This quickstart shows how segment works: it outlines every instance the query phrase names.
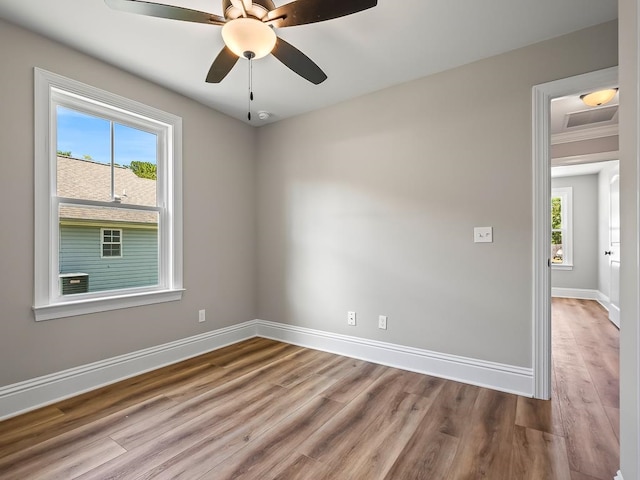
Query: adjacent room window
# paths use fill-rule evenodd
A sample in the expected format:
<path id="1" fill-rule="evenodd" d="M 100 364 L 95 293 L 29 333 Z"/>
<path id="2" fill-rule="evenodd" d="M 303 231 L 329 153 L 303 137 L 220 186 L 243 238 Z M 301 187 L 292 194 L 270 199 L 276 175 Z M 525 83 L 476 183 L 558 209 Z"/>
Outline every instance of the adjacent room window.
<path id="1" fill-rule="evenodd" d="M 181 118 L 133 101 L 39 69 L 35 69 L 35 100 L 36 106 L 35 145 L 36 222 L 35 229 L 35 296 L 34 309 L 37 320 L 61 317 L 180 299 L 182 290 Z M 64 283 L 83 278 L 83 289 L 64 288 Z"/>
<path id="2" fill-rule="evenodd" d="M 101 229 L 101 236 L 102 240 L 101 245 L 101 257 L 122 257 L 122 229 Z"/>
<path id="3" fill-rule="evenodd" d="M 554 268 L 564 269 L 569 269 L 573 267 L 572 254 L 572 187 L 552 188 L 551 205 L 551 261 Z"/>

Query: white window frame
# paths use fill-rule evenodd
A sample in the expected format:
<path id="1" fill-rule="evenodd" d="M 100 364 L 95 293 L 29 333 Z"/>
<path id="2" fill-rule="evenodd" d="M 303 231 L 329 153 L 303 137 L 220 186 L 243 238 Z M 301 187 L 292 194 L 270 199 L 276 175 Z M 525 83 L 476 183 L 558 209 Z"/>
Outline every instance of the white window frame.
<path id="1" fill-rule="evenodd" d="M 100 228 L 100 254 L 101 258 L 111 259 L 116 258 L 123 258 L 123 230 L 118 228 Z M 111 245 L 120 245 L 119 255 L 104 255 L 104 244 Z M 119 242 L 105 242 L 104 239 L 105 231 L 113 232 L 118 230 L 119 234 Z M 113 237 L 113 233 L 111 233 L 110 237 Z"/>
<path id="2" fill-rule="evenodd" d="M 157 303 L 180 300 L 183 292 L 182 193 L 182 118 L 123 97 L 35 67 L 35 111 L 34 168 L 35 196 L 34 309 L 36 321 L 86 314 Z M 159 212 L 159 282 L 156 286 L 123 289 L 74 295 L 73 300 L 61 295 L 59 285 L 59 205 L 73 203 L 91 204 L 97 206 L 115 206 L 109 203 L 57 197 L 56 175 L 57 149 L 57 104 L 103 116 L 108 112 L 108 118 L 131 124 L 131 119 L 158 135 L 158 160 L 157 207 L 128 206 L 133 209 L 147 209 Z"/>
<path id="3" fill-rule="evenodd" d="M 561 224 L 563 243 L 563 263 L 551 263 L 552 269 L 557 270 L 573 270 L 573 207 L 572 205 L 573 191 L 572 187 L 559 187 L 557 188 L 552 188 L 552 192 L 551 198 L 561 197 L 562 226 Z"/>

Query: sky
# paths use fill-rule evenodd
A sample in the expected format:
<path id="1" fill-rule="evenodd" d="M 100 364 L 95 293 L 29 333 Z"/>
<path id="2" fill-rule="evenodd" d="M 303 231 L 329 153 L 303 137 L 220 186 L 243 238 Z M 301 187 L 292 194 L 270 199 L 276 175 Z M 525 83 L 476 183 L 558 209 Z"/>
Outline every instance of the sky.
<path id="1" fill-rule="evenodd" d="M 110 122 L 102 118 L 91 116 L 65 107 L 57 106 L 57 150 L 66 152 L 70 151 L 72 157 L 81 159 L 88 155 L 94 161 L 107 164 L 111 162 L 110 145 Z M 115 163 L 121 165 L 127 165 L 134 160 L 156 163 L 156 135 L 154 134 L 116 123 L 115 128 Z"/>

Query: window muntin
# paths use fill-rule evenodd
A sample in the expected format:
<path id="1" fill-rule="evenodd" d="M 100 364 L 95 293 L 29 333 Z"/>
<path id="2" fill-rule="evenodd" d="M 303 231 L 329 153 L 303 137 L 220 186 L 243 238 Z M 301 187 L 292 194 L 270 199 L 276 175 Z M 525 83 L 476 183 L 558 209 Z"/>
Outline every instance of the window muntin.
<path id="1" fill-rule="evenodd" d="M 181 135 L 181 118 L 40 69 L 35 69 L 36 122 L 35 129 L 36 234 L 34 311 L 38 320 L 81 314 L 180 299 L 182 290 Z M 120 239 L 128 238 L 128 228 L 135 232 L 146 232 L 156 243 L 149 257 L 155 257 L 158 265 L 154 275 L 147 275 L 144 285 L 114 285 L 106 291 L 90 292 L 65 298 L 60 294 L 59 275 L 63 273 L 61 258 L 65 254 L 61 249 L 61 230 L 80 225 L 97 229 L 95 251 L 100 259 L 102 240 L 99 227 L 123 230 Z M 70 150 L 64 143 L 58 144 L 58 121 L 68 114 L 76 115 L 105 129 L 104 120 L 109 126 L 110 160 L 101 162 L 90 154 L 78 153 L 80 160 L 109 169 L 107 185 L 73 194 L 58 191 L 59 176 L 66 174 L 57 168 L 66 157 L 58 157 Z M 119 147 L 125 143 L 130 132 L 147 137 L 147 145 L 155 144 L 155 178 L 146 178 L 149 188 L 144 201 L 134 195 L 124 183 L 119 183 L 119 173 L 131 170 L 118 165 Z M 87 211 L 99 212 L 98 218 L 78 217 L 78 212 Z M 139 220 L 146 216 L 154 220 Z M 113 218 L 114 211 L 119 218 Z"/>
<path id="2" fill-rule="evenodd" d="M 551 262 L 553 267 L 572 267 L 573 264 L 572 255 L 572 188 L 571 187 L 552 188 L 551 205 Z"/>

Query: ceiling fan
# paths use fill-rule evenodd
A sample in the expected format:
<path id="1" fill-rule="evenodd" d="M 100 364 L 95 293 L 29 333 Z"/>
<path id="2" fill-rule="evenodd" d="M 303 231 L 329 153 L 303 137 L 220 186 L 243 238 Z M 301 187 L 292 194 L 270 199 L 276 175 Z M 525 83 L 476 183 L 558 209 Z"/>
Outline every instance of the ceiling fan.
<path id="1" fill-rule="evenodd" d="M 271 53 L 286 66 L 305 79 L 317 85 L 326 80 L 327 76 L 315 63 L 299 50 L 276 35 L 274 29 L 324 21 L 345 16 L 377 6 L 377 0 L 297 0 L 276 8 L 272 0 L 222 0 L 223 17 L 213 14 L 181 7 L 136 0 L 104 0 L 112 9 L 149 16 L 222 26 L 222 35 L 225 45 L 213 62 L 206 78 L 207 83 L 219 83 L 225 78 L 241 56 L 249 60 L 261 58 Z"/>

